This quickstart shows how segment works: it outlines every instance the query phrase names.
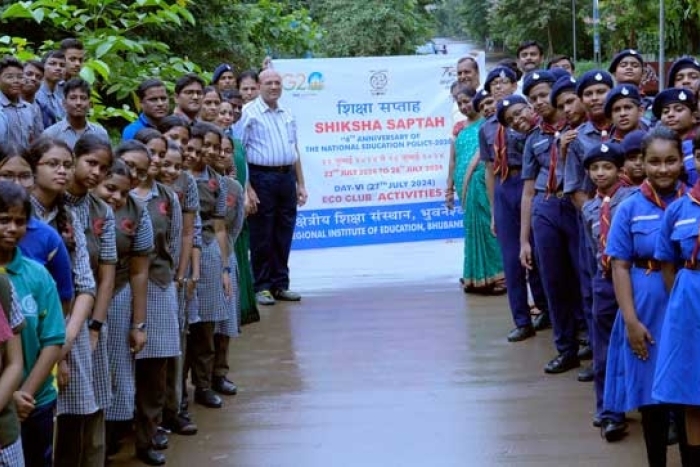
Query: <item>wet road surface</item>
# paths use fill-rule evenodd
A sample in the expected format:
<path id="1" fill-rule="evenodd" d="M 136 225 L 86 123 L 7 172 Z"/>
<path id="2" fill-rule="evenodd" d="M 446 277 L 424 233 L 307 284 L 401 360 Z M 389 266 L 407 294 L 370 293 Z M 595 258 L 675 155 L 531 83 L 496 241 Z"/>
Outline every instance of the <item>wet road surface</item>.
<path id="1" fill-rule="evenodd" d="M 214 410 L 193 406 L 193 413 L 201 433 L 188 438 L 171 435 L 167 466 L 184 467 L 226 466 L 247 467 L 334 467 L 595 466 L 640 467 L 646 465 L 638 414 L 630 414 L 630 434 L 622 443 L 606 444 L 591 424 L 594 403 L 593 386 L 576 381 L 576 371 L 547 377 L 541 367 L 554 356 L 550 331 L 540 332 L 536 338 L 512 345 L 504 339 L 511 326 L 505 297 L 464 296 L 458 285 L 462 243 L 438 241 L 410 244 L 292 252 L 293 287 L 305 296 L 299 304 L 282 304 L 262 309 L 262 322 L 248 326 L 231 347 L 231 377 L 240 387 L 238 396 L 225 399 L 224 409 Z M 130 458 L 132 447 L 128 446 L 110 466 L 141 465 Z M 669 466 L 678 465 L 676 448 L 672 446 Z"/>

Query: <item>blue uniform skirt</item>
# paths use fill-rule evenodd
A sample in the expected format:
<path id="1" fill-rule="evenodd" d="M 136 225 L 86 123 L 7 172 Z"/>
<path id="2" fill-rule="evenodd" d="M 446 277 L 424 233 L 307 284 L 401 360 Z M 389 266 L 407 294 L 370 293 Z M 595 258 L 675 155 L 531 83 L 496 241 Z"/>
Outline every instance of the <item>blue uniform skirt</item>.
<path id="1" fill-rule="evenodd" d="M 132 420 L 135 408 L 134 403 L 135 391 L 134 358 L 130 349 L 129 337 L 131 325 L 132 305 L 132 297 L 130 285 L 126 284 L 113 298 L 109 308 L 109 331 L 107 344 L 110 357 L 109 362 L 113 393 L 112 403 L 105 413 L 106 420 L 114 421 Z"/>
<path id="2" fill-rule="evenodd" d="M 67 414 L 78 415 L 86 415 L 96 413 L 100 408 L 97 403 L 93 380 L 93 361 L 89 338 L 89 332 L 86 320 L 77 336 L 67 357 L 67 361 L 69 368 L 69 381 L 67 386 L 59 391 L 57 402 L 57 415 Z"/>
<path id="3" fill-rule="evenodd" d="M 202 322 L 211 322 L 224 321 L 228 319 L 230 314 L 228 303 L 224 295 L 222 280 L 223 267 L 224 267 L 218 242 L 215 239 L 210 242 L 203 244 L 201 254 L 200 279 L 197 285 L 197 292 L 199 303 L 199 316 Z"/>
<path id="4" fill-rule="evenodd" d="M 239 279 L 237 259 L 235 253 L 232 253 L 229 258 L 229 264 L 231 268 L 232 296 L 227 302 L 228 315 L 228 319 L 221 321 L 217 321 L 215 325 L 215 334 L 222 334 L 231 337 L 236 337 L 239 333 L 239 307 L 240 303 L 239 290 Z"/>
<path id="5" fill-rule="evenodd" d="M 617 315 L 612 332 L 608 351 L 607 370 L 604 395 L 604 408 L 616 412 L 625 412 L 656 403 L 652 395 L 652 388 L 656 364 L 659 353 L 659 341 L 664 342 L 661 335 L 665 311 L 668 299 L 661 273 L 657 271 L 648 272 L 644 269 L 632 267 L 630 273 L 635 307 L 638 317 L 656 341 L 656 345 L 648 345 L 649 358 L 644 362 L 634 354 L 627 338 L 626 328 L 621 310 Z"/>
<path id="6" fill-rule="evenodd" d="M 653 386 L 653 397 L 661 402 L 685 405 L 700 406 L 700 271 L 681 269 L 678 273 L 670 296 L 661 334 L 661 339 Z"/>

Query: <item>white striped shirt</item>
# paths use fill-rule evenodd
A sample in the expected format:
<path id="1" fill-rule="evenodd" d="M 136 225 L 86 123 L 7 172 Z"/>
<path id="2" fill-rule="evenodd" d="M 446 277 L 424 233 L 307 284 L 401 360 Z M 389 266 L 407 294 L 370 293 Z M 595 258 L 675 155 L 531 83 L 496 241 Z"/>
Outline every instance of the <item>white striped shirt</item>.
<path id="1" fill-rule="evenodd" d="M 274 109 L 270 108 L 260 96 L 244 108 L 242 119 L 243 134 L 242 140 L 246 150 L 248 163 L 257 165 L 274 167 L 292 165 L 296 162 L 297 156 L 296 150 L 297 138 L 296 122 L 290 111 L 281 107 Z"/>

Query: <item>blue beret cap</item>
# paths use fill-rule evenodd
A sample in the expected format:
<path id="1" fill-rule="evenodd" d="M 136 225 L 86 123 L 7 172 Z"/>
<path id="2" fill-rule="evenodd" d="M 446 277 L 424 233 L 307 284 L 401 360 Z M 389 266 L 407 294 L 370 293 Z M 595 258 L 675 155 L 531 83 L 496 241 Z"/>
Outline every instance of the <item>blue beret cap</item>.
<path id="1" fill-rule="evenodd" d="M 639 52 L 633 49 L 624 49 L 615 55 L 609 67 L 608 71 L 611 73 L 615 72 L 619 64 L 624 58 L 629 57 L 633 57 L 639 61 L 642 67 L 644 66 L 644 62 L 642 57 Z"/>
<path id="2" fill-rule="evenodd" d="M 598 84 L 604 84 L 611 88 L 614 86 L 613 77 L 608 72 L 601 70 L 591 70 L 579 77 L 576 91 L 578 96 L 582 97 L 584 90 L 588 87 Z"/>
<path id="3" fill-rule="evenodd" d="M 499 122 L 502 126 L 507 126 L 505 120 L 505 114 L 508 109 L 514 105 L 519 104 L 523 104 L 528 105 L 528 101 L 522 95 L 516 94 L 508 96 L 498 102 L 497 107 L 497 118 Z"/>
<path id="4" fill-rule="evenodd" d="M 483 90 L 478 91 L 472 100 L 472 105 L 475 111 L 479 112 L 480 110 L 480 106 L 482 101 L 489 96 L 490 96 L 490 93 L 484 89 L 481 89 Z"/>
<path id="5" fill-rule="evenodd" d="M 624 166 L 624 154 L 622 148 L 619 144 L 608 142 L 600 143 L 594 146 L 587 151 L 583 160 L 583 166 L 587 171 L 593 163 L 598 161 L 605 160 L 609 161 L 615 164 L 618 168 Z"/>
<path id="6" fill-rule="evenodd" d="M 523 80 L 523 84 L 522 89 L 523 95 L 527 96 L 532 89 L 537 85 L 543 83 L 548 83 L 553 84 L 557 80 L 552 73 L 546 70 L 534 70 L 526 75 Z"/>
<path id="7" fill-rule="evenodd" d="M 547 71 L 553 75 L 555 79 L 555 82 L 562 78 L 563 77 L 568 77 L 572 75 L 569 72 L 562 68 L 558 67 L 554 67 L 547 70 Z"/>
<path id="8" fill-rule="evenodd" d="M 550 102 L 552 106 L 556 108 L 558 96 L 565 92 L 576 92 L 577 81 L 574 77 L 567 74 L 567 75 L 560 78 L 556 81 L 550 93 Z"/>
<path id="9" fill-rule="evenodd" d="M 213 73 L 212 80 L 212 84 L 216 84 L 219 80 L 222 74 L 225 72 L 229 71 L 233 72 L 235 70 L 234 69 L 231 65 L 227 64 L 219 64 L 215 69 Z"/>
<path id="10" fill-rule="evenodd" d="M 641 152 L 641 148 L 642 142 L 647 133 L 645 131 L 637 129 L 631 132 L 626 135 L 623 139 L 621 143 L 623 152 L 626 155 L 633 152 Z"/>
<path id="11" fill-rule="evenodd" d="M 687 89 L 673 87 L 675 88 L 669 88 L 661 92 L 655 97 L 652 108 L 652 112 L 657 119 L 660 119 L 662 114 L 663 108 L 668 105 L 675 103 L 679 103 L 685 105 L 690 108 L 691 111 L 695 111 L 697 106 L 694 93 Z"/>
<path id="12" fill-rule="evenodd" d="M 667 87 L 671 87 L 675 86 L 675 77 L 677 73 L 684 69 L 691 68 L 700 71 L 700 62 L 693 57 L 689 56 L 684 56 L 675 61 L 671 66 L 669 70 L 668 78 Z"/>
<path id="13" fill-rule="evenodd" d="M 515 72 L 511 68 L 503 66 L 498 66 L 489 72 L 486 79 L 484 87 L 488 92 L 491 92 L 491 82 L 497 78 L 501 78 L 508 79 L 514 83 L 517 82 L 517 76 Z"/>
<path id="14" fill-rule="evenodd" d="M 626 83 L 614 87 L 608 94 L 605 101 L 604 108 L 605 115 L 609 118 L 612 113 L 612 108 L 615 102 L 621 99 L 626 98 L 631 99 L 639 104 L 641 103 L 641 97 L 638 88 L 631 84 Z"/>

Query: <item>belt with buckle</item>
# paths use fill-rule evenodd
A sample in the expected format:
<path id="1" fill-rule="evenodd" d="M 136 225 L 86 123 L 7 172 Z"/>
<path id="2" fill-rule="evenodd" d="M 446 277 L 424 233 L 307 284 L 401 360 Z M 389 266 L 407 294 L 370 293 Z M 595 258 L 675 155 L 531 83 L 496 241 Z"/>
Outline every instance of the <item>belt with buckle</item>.
<path id="1" fill-rule="evenodd" d="M 508 167 L 508 177 L 519 175 L 521 172 L 521 166 L 515 166 L 511 167 Z"/>
<path id="2" fill-rule="evenodd" d="M 544 196 L 548 198 L 549 197 L 554 197 L 559 199 L 563 199 L 568 197 L 568 196 L 563 190 L 559 190 L 553 193 L 549 193 L 545 191 L 538 190 L 536 193 Z"/>
<path id="3" fill-rule="evenodd" d="M 249 169 L 261 172 L 286 173 L 284 174 L 292 172 L 293 165 L 275 166 L 267 166 L 252 164 L 248 164 Z"/>

